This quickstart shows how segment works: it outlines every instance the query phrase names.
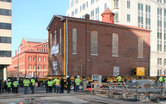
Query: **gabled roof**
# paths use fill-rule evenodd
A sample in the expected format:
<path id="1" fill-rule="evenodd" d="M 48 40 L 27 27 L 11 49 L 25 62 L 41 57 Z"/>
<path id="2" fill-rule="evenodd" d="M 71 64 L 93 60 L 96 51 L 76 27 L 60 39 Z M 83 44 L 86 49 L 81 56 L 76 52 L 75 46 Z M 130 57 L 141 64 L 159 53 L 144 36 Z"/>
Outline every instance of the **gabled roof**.
<path id="1" fill-rule="evenodd" d="M 94 20 L 88 20 L 81 18 L 71 17 L 58 15 L 54 15 L 47 28 L 47 30 L 49 30 L 52 23 L 55 18 L 60 18 L 62 20 L 68 19 L 69 20 L 82 22 L 86 22 L 90 23 L 99 24 L 111 26 L 123 28 L 129 29 L 133 29 L 145 31 L 151 31 L 148 29 L 135 26 L 128 25 L 116 24 L 108 23 L 100 21 Z"/>

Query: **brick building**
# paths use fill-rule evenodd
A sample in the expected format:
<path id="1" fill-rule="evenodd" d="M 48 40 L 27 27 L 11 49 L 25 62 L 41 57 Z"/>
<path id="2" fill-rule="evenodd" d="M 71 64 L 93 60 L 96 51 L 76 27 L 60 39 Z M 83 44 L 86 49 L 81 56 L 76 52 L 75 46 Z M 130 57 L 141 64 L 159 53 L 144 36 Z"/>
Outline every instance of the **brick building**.
<path id="1" fill-rule="evenodd" d="M 149 75 L 150 45 L 150 30 L 138 27 L 125 25 L 115 24 L 113 19 L 114 13 L 108 8 L 102 13 L 102 21 L 89 20 L 89 15 L 86 15 L 84 19 L 69 17 L 64 16 L 54 15 L 50 23 L 47 28 L 48 32 L 49 54 L 49 74 L 62 74 L 66 75 L 66 73 L 69 75 L 87 75 L 96 74 L 116 76 L 117 74 L 124 75 L 132 75 L 132 71 L 133 67 L 145 67 L 146 75 Z M 55 53 L 54 52 L 55 47 L 57 49 Z"/>
<path id="2" fill-rule="evenodd" d="M 8 77 L 16 77 L 17 75 L 18 67 L 19 69 L 19 75 L 20 77 L 24 77 L 25 75 L 31 77 L 37 77 L 35 76 L 41 77 L 46 76 L 48 73 L 48 42 L 47 40 L 39 39 L 33 39 L 23 38 L 19 47 L 20 49 L 20 53 L 16 51 L 15 50 L 15 55 L 16 56 L 12 57 L 12 63 L 7 69 L 8 73 Z M 19 55 L 16 54 L 19 53 Z"/>

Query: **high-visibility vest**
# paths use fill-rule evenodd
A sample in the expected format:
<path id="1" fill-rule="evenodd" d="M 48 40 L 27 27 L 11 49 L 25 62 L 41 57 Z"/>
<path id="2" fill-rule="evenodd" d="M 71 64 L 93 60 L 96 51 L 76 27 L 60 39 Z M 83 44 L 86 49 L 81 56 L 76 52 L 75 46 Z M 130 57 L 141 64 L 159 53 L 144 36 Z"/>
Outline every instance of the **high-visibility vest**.
<path id="1" fill-rule="evenodd" d="M 60 80 L 58 79 L 56 79 L 56 83 L 55 83 L 58 87 L 60 84 Z"/>
<path id="2" fill-rule="evenodd" d="M 8 82 L 6 83 L 8 88 L 12 87 L 11 86 L 11 82 Z"/>
<path id="3" fill-rule="evenodd" d="M 24 85 L 25 86 L 29 86 L 30 82 L 28 79 L 26 79 L 23 81 Z"/>
<path id="4" fill-rule="evenodd" d="M 118 82 L 122 81 L 122 77 L 120 76 L 118 76 L 117 79 Z"/>
<path id="5" fill-rule="evenodd" d="M 166 83 L 166 78 L 164 78 L 164 82 Z"/>
<path id="6" fill-rule="evenodd" d="M 53 84 L 53 82 L 52 81 L 48 81 L 47 83 L 50 88 Z"/>
<path id="7" fill-rule="evenodd" d="M 162 82 L 163 80 L 163 78 L 161 77 L 159 77 L 159 82 Z"/>
<path id="8" fill-rule="evenodd" d="M 76 85 L 80 85 L 81 81 L 79 78 L 75 78 L 77 79 L 75 81 Z"/>
<path id="9" fill-rule="evenodd" d="M 31 79 L 32 86 L 35 86 L 35 80 L 33 79 Z"/>
<path id="10" fill-rule="evenodd" d="M 18 85 L 18 81 L 14 81 L 13 83 L 14 87 L 17 87 Z"/>

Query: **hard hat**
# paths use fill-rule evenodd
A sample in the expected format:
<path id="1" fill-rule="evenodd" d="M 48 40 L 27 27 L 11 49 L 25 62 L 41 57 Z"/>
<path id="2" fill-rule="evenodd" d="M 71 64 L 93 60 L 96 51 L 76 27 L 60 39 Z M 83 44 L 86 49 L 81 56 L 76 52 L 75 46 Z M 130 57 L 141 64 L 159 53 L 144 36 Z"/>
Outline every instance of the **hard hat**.
<path id="1" fill-rule="evenodd" d="M 79 78 L 79 76 L 76 77 Z"/>
<path id="2" fill-rule="evenodd" d="M 69 78 L 69 76 L 66 77 Z"/>
<path id="3" fill-rule="evenodd" d="M 53 78 L 48 78 L 51 79 Z"/>
<path id="4" fill-rule="evenodd" d="M 10 79 L 7 80 L 10 81 Z"/>
<path id="5" fill-rule="evenodd" d="M 58 76 L 57 78 L 59 78 Z"/>

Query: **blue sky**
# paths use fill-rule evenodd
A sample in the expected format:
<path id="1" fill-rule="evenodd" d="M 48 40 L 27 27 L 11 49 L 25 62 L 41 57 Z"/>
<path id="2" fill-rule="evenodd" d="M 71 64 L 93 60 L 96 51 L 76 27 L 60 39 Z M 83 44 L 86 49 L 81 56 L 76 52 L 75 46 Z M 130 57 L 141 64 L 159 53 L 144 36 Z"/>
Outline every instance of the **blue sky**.
<path id="1" fill-rule="evenodd" d="M 12 55 L 14 55 L 14 50 L 16 50 L 20 44 L 23 37 L 24 38 L 32 38 L 47 39 L 48 32 L 47 32 L 46 28 L 51 20 L 54 14 L 62 15 L 66 15 L 66 12 L 69 7 L 69 0 L 12 0 L 12 52 L 13 50 Z"/>

